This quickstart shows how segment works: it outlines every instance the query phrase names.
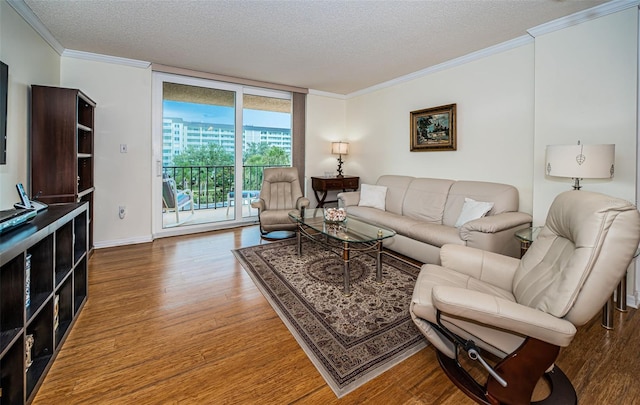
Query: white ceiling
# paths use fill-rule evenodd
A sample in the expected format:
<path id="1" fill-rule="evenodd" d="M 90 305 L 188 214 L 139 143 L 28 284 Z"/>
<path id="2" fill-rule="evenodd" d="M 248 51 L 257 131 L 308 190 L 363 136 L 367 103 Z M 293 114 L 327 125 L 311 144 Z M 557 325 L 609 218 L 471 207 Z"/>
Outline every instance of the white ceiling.
<path id="1" fill-rule="evenodd" d="M 345 95 L 419 71 L 482 49 L 527 35 L 527 30 L 547 22 L 602 4 L 606 0 L 424 0 L 420 1 L 362 0 L 338 1 L 328 0 L 75 0 L 23 0 L 64 49 L 138 60 L 207 72 L 306 88 Z"/>

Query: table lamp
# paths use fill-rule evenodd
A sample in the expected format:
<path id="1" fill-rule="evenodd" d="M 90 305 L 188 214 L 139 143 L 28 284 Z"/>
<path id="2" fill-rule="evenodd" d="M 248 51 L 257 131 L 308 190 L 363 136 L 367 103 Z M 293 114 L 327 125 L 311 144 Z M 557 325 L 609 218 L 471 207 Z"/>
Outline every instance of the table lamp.
<path id="1" fill-rule="evenodd" d="M 343 177 L 342 165 L 343 165 L 342 155 L 348 155 L 348 148 L 349 144 L 345 142 L 331 142 L 331 153 L 339 155 L 338 159 L 337 176 L 339 178 Z"/>
<path id="2" fill-rule="evenodd" d="M 546 148 L 546 174 L 550 176 L 571 178 L 575 180 L 573 187 L 575 191 L 581 189 L 580 180 L 587 178 L 597 179 L 612 178 L 614 174 L 615 144 L 582 145 L 579 140 L 577 145 L 548 145 Z"/>

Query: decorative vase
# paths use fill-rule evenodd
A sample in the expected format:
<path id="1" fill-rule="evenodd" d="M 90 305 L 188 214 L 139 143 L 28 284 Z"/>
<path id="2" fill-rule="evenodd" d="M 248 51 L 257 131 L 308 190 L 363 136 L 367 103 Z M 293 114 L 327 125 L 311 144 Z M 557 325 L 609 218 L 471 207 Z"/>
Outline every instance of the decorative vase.
<path id="1" fill-rule="evenodd" d="M 340 223 L 346 220 L 347 215 L 345 210 L 342 208 L 324 208 L 324 221 L 328 223 Z"/>

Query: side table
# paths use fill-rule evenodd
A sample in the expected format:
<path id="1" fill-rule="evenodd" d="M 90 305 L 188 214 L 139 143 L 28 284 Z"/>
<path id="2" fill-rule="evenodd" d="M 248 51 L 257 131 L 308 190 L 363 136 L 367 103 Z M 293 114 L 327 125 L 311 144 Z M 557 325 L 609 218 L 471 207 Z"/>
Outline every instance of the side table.
<path id="1" fill-rule="evenodd" d="M 326 201 L 328 191 L 335 190 L 348 191 L 346 190 L 356 191 L 359 187 L 359 177 L 355 176 L 348 176 L 346 175 L 342 177 L 311 177 L 312 181 L 312 186 L 316 199 L 318 202 L 318 208 L 323 208 L 324 204 L 337 202 L 337 200 Z M 322 192 L 322 196 L 318 194 Z"/>
<path id="2" fill-rule="evenodd" d="M 616 301 L 615 302 L 615 309 L 621 312 L 628 312 L 627 303 L 627 298 L 626 294 L 627 286 L 627 272 L 625 272 L 618 285 L 615 294 Z M 604 305 L 602 313 L 602 327 L 609 329 L 613 329 L 613 324 L 614 294 L 612 294 Z M 640 254 L 640 249 L 638 249 L 633 256 L 635 260 Z"/>
<path id="3" fill-rule="evenodd" d="M 520 257 L 524 256 L 531 244 L 537 237 L 541 227 L 528 227 L 518 231 L 514 234 L 516 238 L 520 241 L 521 246 L 520 253 Z"/>

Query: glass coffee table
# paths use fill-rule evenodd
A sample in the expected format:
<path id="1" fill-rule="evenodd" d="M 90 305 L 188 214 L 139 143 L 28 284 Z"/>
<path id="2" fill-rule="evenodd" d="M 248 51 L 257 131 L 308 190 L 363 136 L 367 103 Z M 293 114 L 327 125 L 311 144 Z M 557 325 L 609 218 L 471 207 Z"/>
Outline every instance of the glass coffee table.
<path id="1" fill-rule="evenodd" d="M 289 217 L 297 223 L 297 249 L 298 255 L 302 255 L 302 236 L 310 240 L 320 244 L 330 251 L 342 257 L 344 265 L 343 276 L 344 283 L 343 292 L 346 296 L 350 295 L 350 253 L 365 253 L 376 252 L 376 281 L 382 284 L 382 254 L 383 240 L 394 236 L 397 232 L 352 216 L 341 222 L 325 222 L 323 209 L 317 208 L 289 212 Z"/>

